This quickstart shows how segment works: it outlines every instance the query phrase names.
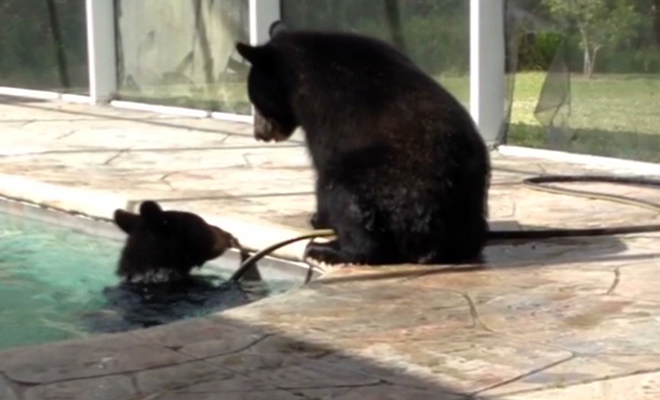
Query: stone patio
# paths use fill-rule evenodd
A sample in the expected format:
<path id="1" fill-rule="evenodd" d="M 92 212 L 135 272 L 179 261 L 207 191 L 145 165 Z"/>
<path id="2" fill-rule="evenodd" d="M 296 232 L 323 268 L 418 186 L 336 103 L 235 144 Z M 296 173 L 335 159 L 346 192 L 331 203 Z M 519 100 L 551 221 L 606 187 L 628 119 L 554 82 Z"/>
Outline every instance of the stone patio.
<path id="1" fill-rule="evenodd" d="M 660 254 L 658 233 L 615 237 L 568 239 L 488 246 L 485 265 L 467 265 L 453 268 L 409 266 L 339 269 L 300 289 L 212 316 L 139 331 L 0 352 L 0 399 L 161 400 L 243 399 L 422 400 L 466 399 L 547 400 L 562 399 L 655 400 L 660 398 Z M 278 145 L 254 142 L 249 125 L 89 106 L 1 98 L 0 113 L 0 195 L 100 218 L 109 218 L 116 207 L 133 207 L 143 199 L 160 200 L 165 207 L 195 211 L 237 235 L 244 244 L 257 249 L 310 228 L 306 225 L 313 206 L 313 176 L 300 136 Z M 494 226 L 520 226 L 524 228 L 604 226 L 657 222 L 654 212 L 609 202 L 542 193 L 520 187 L 522 178 L 543 173 L 636 173 L 634 169 L 626 170 L 568 164 L 539 159 L 503 156 L 493 153 L 494 174 L 490 206 Z M 583 185 L 578 188 L 643 198 L 660 203 L 660 191 L 609 185 Z M 282 257 L 300 257 L 304 242 L 281 250 Z"/>

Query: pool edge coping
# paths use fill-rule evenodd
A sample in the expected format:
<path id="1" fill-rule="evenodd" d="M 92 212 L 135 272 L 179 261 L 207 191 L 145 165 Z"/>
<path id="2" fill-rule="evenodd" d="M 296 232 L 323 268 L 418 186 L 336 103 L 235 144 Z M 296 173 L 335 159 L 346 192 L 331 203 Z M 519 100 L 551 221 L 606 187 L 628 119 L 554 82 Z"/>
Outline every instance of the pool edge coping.
<path id="1" fill-rule="evenodd" d="M 0 196 L 8 200 L 53 210 L 78 217 L 83 217 L 112 224 L 112 217 L 115 210 L 120 209 L 135 212 L 140 203 L 148 199 L 140 199 L 129 196 L 96 189 L 81 188 L 55 184 L 29 178 L 19 175 L 0 173 Z M 278 224 L 258 218 L 242 219 L 231 216 L 223 216 L 195 211 L 191 209 L 209 223 L 217 226 L 237 237 L 243 246 L 251 250 L 262 249 L 274 243 L 292 238 L 308 231 Z M 299 241 L 272 252 L 273 256 L 296 262 L 302 262 L 306 241 Z M 166 210 L 171 209 L 165 201 L 161 206 Z"/>
<path id="2" fill-rule="evenodd" d="M 26 218 L 78 230 L 85 234 L 108 238 L 110 240 L 122 240 L 126 235 L 112 222 L 112 215 L 117 208 L 134 211 L 143 200 L 138 200 L 125 196 L 96 189 L 79 188 L 39 181 L 22 176 L 0 173 L 0 212 L 21 218 Z M 258 222 L 251 222 L 230 217 L 223 217 L 210 214 L 198 213 L 205 221 L 219 226 L 242 239 L 241 243 L 248 247 L 258 249 L 271 245 L 275 242 L 288 239 L 303 232 L 289 227 L 279 226 L 268 221 Z M 202 316 L 179 320 L 154 327 L 111 333 L 100 333 L 84 338 L 72 338 L 0 349 L 0 355 L 32 348 L 47 348 L 65 343 L 72 344 L 121 337 L 133 337 L 135 333 L 149 329 L 172 329 L 171 325 L 189 323 L 196 320 L 213 319 L 222 315 L 225 309 Z M 274 252 L 259 263 L 286 264 L 299 271 L 291 274 L 302 278 L 309 273 L 302 259 L 306 241 L 300 241 Z M 314 266 L 308 265 L 315 279 L 323 277 L 325 273 Z M 211 264 L 227 255 L 238 260 L 238 252 L 232 249 L 231 253 L 207 262 Z M 284 293 L 292 293 L 306 284 L 295 285 Z M 268 301 L 273 295 L 255 301 L 258 302 Z M 244 307 L 256 302 L 254 301 L 234 308 Z M 169 209 L 164 202 L 163 209 Z"/>

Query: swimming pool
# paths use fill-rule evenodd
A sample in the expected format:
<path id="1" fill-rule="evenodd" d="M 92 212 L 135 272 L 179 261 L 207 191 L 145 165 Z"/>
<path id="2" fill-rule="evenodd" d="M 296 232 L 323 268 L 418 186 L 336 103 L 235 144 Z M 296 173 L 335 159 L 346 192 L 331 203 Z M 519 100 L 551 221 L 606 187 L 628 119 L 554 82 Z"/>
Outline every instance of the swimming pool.
<path id="1" fill-rule="evenodd" d="M 205 315 L 288 290 L 301 283 L 282 275 L 264 276 L 269 284 L 254 284 L 250 287 L 227 286 L 225 280 L 236 266 L 237 260 L 226 261 L 223 269 L 216 264 L 201 269 L 195 286 L 183 290 L 169 286 L 150 289 L 148 293 L 128 287 L 120 287 L 118 278 L 114 273 L 121 245 L 121 235 L 96 236 L 69 226 L 57 225 L 0 212 L 0 349 L 68 339 L 82 338 L 102 332 L 117 332 L 165 323 L 182 318 Z M 107 229 L 115 229 L 108 224 Z"/>

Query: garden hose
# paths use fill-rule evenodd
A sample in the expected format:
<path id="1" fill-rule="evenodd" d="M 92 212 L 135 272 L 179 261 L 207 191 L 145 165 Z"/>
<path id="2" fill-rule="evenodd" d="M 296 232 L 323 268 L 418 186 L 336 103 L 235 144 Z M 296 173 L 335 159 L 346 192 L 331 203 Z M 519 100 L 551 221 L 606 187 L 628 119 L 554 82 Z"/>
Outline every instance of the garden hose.
<path id="1" fill-rule="evenodd" d="M 257 262 L 271 253 L 280 248 L 298 241 L 320 237 L 326 237 L 335 236 L 335 231 L 328 229 L 321 230 L 314 230 L 281 242 L 276 243 L 266 248 L 259 251 L 248 258 L 244 261 L 242 263 L 238 270 L 231 276 L 230 281 L 237 281 Z"/>
<path id="2" fill-rule="evenodd" d="M 557 194 L 568 195 L 593 199 L 615 202 L 648 209 L 660 213 L 660 204 L 649 202 L 644 200 L 634 199 L 623 196 L 586 191 L 583 191 L 547 186 L 542 185 L 545 183 L 572 183 L 576 182 L 597 183 L 611 183 L 636 186 L 648 186 L 660 188 L 660 180 L 640 177 L 624 177 L 597 175 L 549 175 L 529 178 L 522 181 L 523 186 L 534 190 Z"/>
<path id="3" fill-rule="evenodd" d="M 655 212 L 660 213 L 660 204 L 638 199 L 634 199 L 623 196 L 587 191 L 583 191 L 549 186 L 545 186 L 546 183 L 572 183 L 576 182 L 597 183 L 611 183 L 638 186 L 648 186 L 660 188 L 660 180 L 640 177 L 625 177 L 594 175 L 547 175 L 528 178 L 523 180 L 522 185 L 528 189 L 550 193 L 608 201 L 644 208 Z M 651 224 L 649 225 L 626 225 L 604 228 L 568 229 L 558 229 L 523 231 L 515 230 L 489 231 L 487 240 L 505 240 L 542 239 L 562 237 L 596 236 L 652 232 L 660 231 L 660 224 Z M 260 251 L 246 259 L 229 280 L 238 281 L 250 267 L 263 258 L 279 248 L 301 240 L 325 237 L 335 236 L 335 232 L 330 229 L 314 230 L 284 241 L 279 242 Z"/>
<path id="4" fill-rule="evenodd" d="M 638 199 L 634 199 L 623 196 L 548 186 L 542 185 L 546 183 L 570 183 L 575 182 L 598 183 L 611 183 L 635 186 L 647 186 L 660 188 L 660 180 L 638 177 L 624 177 L 593 175 L 548 175 L 525 179 L 522 183 L 524 187 L 537 191 L 613 202 L 643 208 L 660 214 L 660 204 Z M 660 231 L 660 224 L 648 224 L 646 225 L 627 225 L 599 228 L 534 230 L 526 231 L 490 231 L 488 237 L 489 241 L 507 240 L 540 239 L 567 237 L 604 236 L 651 232 Z"/>

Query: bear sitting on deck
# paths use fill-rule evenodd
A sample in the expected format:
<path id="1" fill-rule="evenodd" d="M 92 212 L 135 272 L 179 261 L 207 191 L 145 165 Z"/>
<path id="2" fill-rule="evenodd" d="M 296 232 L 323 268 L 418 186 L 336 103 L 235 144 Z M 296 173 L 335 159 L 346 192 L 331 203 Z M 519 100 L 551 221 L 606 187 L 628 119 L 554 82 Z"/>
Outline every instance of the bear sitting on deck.
<path id="1" fill-rule="evenodd" d="M 296 128 L 302 127 L 317 176 L 316 189 L 317 211 L 312 220 L 314 228 L 331 228 L 337 233 L 337 240 L 324 243 L 309 243 L 306 256 L 327 263 L 385 264 L 400 263 L 448 263 L 473 261 L 479 257 L 487 236 L 487 192 L 489 184 L 490 166 L 488 151 L 469 114 L 453 96 L 422 71 L 406 56 L 384 42 L 362 36 L 350 34 L 278 30 L 266 45 L 256 46 L 238 43 L 237 50 L 252 65 L 248 79 L 248 94 L 255 108 L 255 138 L 266 141 L 288 139 Z"/>
<path id="2" fill-rule="evenodd" d="M 196 267 L 201 267 L 205 262 L 220 256 L 230 247 L 240 248 L 238 241 L 230 234 L 215 226 L 207 224 L 200 216 L 192 213 L 179 211 L 163 211 L 159 205 L 151 200 L 141 203 L 139 215 L 121 210 L 115 210 L 114 221 L 119 228 L 129 235 L 122 251 L 117 273 L 123 280 L 173 280 L 189 278 L 191 270 Z"/>

